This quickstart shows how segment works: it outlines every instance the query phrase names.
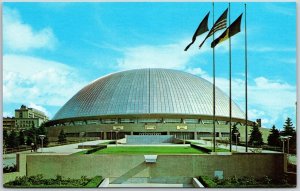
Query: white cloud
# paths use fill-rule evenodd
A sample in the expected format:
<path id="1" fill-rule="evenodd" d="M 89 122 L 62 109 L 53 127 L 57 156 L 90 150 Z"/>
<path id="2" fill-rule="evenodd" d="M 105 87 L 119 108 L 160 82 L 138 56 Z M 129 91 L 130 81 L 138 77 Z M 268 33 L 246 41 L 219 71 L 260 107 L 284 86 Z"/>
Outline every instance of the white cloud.
<path id="1" fill-rule="evenodd" d="M 187 68 L 185 71 L 192 74 L 200 76 L 203 78 L 208 77 L 208 75 L 205 71 L 200 68 Z"/>
<path id="2" fill-rule="evenodd" d="M 33 108 L 43 112 L 46 116 L 51 117 L 51 115 L 47 110 L 46 108 L 40 105 L 38 105 L 32 102 L 30 102 L 28 106 L 29 108 Z"/>
<path id="3" fill-rule="evenodd" d="M 248 111 L 248 115 L 250 119 L 256 119 L 261 118 L 261 116 L 265 115 L 265 112 L 260 110 L 254 109 L 249 109 Z"/>
<path id="4" fill-rule="evenodd" d="M 80 89 L 86 84 L 79 76 L 76 70 L 66 65 L 61 63 L 28 56 L 24 56 L 11 54 L 12 55 L 4 55 L 3 60 L 4 65 L 3 66 L 3 99 L 5 103 L 34 103 L 39 106 L 61 106 Z"/>
<path id="5" fill-rule="evenodd" d="M 165 68 L 185 70 L 190 70 L 186 67 L 194 56 L 198 56 L 200 57 L 208 54 L 212 54 L 212 49 L 210 46 L 210 40 L 207 40 L 201 48 L 200 51 L 198 47 L 200 43 L 205 37 L 205 35 L 197 38 L 196 42 L 187 50 L 189 51 L 184 51 L 184 48 L 191 42 L 191 38 L 186 38 L 176 42 L 162 45 L 142 45 L 134 47 L 124 48 L 109 46 L 106 44 L 98 44 L 85 40 L 85 42 L 91 45 L 95 46 L 99 48 L 107 47 L 120 52 L 123 54 L 123 57 L 117 59 L 117 69 L 124 70 L 130 69 L 145 68 Z M 229 48 L 227 43 L 222 43 L 215 47 L 215 51 L 219 54 L 223 54 L 228 52 Z M 238 37 L 232 39 L 232 46 L 239 45 L 242 38 Z M 199 64 L 207 64 L 206 60 L 204 58 L 196 61 Z"/>
<path id="6" fill-rule="evenodd" d="M 43 48 L 49 49 L 53 49 L 57 41 L 55 35 L 50 27 L 46 27 L 42 29 L 38 30 L 33 29 L 30 25 L 23 22 L 20 15 L 18 11 L 4 6 L 3 13 L 3 38 L 4 46 L 7 50 L 12 51 L 19 51 L 23 52 L 28 51 L 32 49 Z"/>
<path id="7" fill-rule="evenodd" d="M 3 112 L 3 117 L 12 117 L 15 116 L 11 113 L 13 112 Z"/>
<path id="8" fill-rule="evenodd" d="M 193 68 L 188 66 L 189 61 L 195 56 L 208 54 L 211 49 L 209 43 L 205 43 L 200 52 L 197 48 L 193 47 L 186 52 L 182 50 L 190 40 L 186 39 L 177 43 L 157 46 L 153 46 L 147 45 L 123 49 L 124 57 L 118 60 L 118 69 L 153 68 L 170 68 L 184 70 L 195 75 L 197 75 L 211 82 L 213 77 L 209 75 L 200 67 Z M 282 119 L 282 113 L 293 108 L 296 98 L 296 88 L 288 83 L 269 79 L 265 77 L 259 77 L 254 79 L 248 79 L 248 105 L 249 119 L 254 120 L 258 118 L 262 118 L 262 122 L 265 127 L 270 127 L 278 121 Z M 232 99 L 245 111 L 245 83 L 244 78 L 232 78 Z M 229 80 L 225 78 L 216 77 L 216 85 L 228 95 L 229 87 Z M 280 50 L 269 47 L 254 48 L 253 51 L 267 52 L 272 51 L 281 51 L 288 52 L 296 50 L 292 48 L 281 48 Z M 224 53 L 228 51 L 228 43 L 222 43 L 215 49 L 220 53 Z M 234 44 L 238 44 L 241 40 L 240 38 L 236 38 L 231 42 Z M 205 63 L 205 60 L 201 61 L 199 63 Z M 197 46 L 196 42 L 193 46 Z M 287 116 L 289 114 L 285 112 Z"/>
<path id="9" fill-rule="evenodd" d="M 291 113 L 287 113 L 287 110 L 294 111 L 295 104 L 296 98 L 296 87 L 284 82 L 273 80 L 268 79 L 264 77 L 259 77 L 254 79 L 255 85 L 249 87 L 249 102 L 255 107 L 264 111 L 265 111 L 265 115 L 269 122 L 268 126 L 270 127 L 278 120 L 282 121 L 282 115 L 291 117 L 295 115 Z M 263 119 L 262 123 L 266 124 Z"/>
<path id="10" fill-rule="evenodd" d="M 127 48 L 122 49 L 124 57 L 117 60 L 117 68 L 123 70 L 129 69 L 146 68 L 164 68 L 181 69 L 185 69 L 185 68 L 189 61 L 193 56 L 207 53 L 207 51 L 212 50 L 208 47 L 207 43 L 202 47 L 200 52 L 197 46 L 198 43 L 194 43 L 188 51 L 184 51 L 185 46 L 190 42 L 189 38 L 176 43 L 163 45 L 143 45 L 135 47 Z M 205 63 L 205 60 L 201 61 Z"/>
<path id="11" fill-rule="evenodd" d="M 296 87 L 284 82 L 276 80 L 271 80 L 265 77 L 258 77 L 252 80 L 248 78 L 248 118 L 254 121 L 259 118 L 262 118 L 262 124 L 266 127 L 270 127 L 278 121 L 284 121 L 287 116 L 292 117 L 295 115 L 290 112 L 293 112 L 295 107 L 296 95 Z M 232 78 L 232 97 L 235 102 L 245 111 L 245 84 L 244 79 L 236 78 Z M 220 88 L 224 92 L 228 95 L 229 93 L 229 79 L 216 77 L 216 86 Z M 200 68 L 190 68 L 186 71 L 200 76 L 211 82 L 213 78 Z"/>
<path id="12" fill-rule="evenodd" d="M 254 79 L 256 86 L 259 88 L 265 89 L 266 88 L 278 89 L 285 88 L 292 88 L 289 84 L 285 83 L 281 83 L 278 81 L 271 81 L 268 79 L 264 77 L 259 77 Z"/>

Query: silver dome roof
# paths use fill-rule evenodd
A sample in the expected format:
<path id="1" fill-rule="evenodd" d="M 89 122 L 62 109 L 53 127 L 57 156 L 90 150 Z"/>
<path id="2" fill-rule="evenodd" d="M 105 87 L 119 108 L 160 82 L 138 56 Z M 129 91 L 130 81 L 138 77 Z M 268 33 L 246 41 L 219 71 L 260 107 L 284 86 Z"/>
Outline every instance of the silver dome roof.
<path id="1" fill-rule="evenodd" d="M 212 116 L 213 112 L 212 84 L 204 79 L 188 73 L 180 71 L 167 69 L 135 69 L 111 74 L 100 78 L 90 83 L 73 96 L 56 114 L 52 120 L 90 116 L 138 114 L 168 114 L 201 115 Z M 216 116 L 229 116 L 229 100 L 228 96 L 216 87 Z M 244 118 L 244 114 L 236 104 L 232 101 L 232 116 L 236 118 Z"/>

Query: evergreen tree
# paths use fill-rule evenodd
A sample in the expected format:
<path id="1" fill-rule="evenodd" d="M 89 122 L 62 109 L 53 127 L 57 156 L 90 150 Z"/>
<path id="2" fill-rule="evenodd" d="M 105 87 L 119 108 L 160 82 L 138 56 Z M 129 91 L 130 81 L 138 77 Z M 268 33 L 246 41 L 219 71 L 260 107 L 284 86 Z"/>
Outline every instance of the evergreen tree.
<path id="1" fill-rule="evenodd" d="M 256 123 L 255 123 L 252 128 L 249 143 L 248 141 L 249 145 L 257 146 L 261 146 L 263 143 L 262 134 L 259 129 Z"/>
<path id="2" fill-rule="evenodd" d="M 14 148 L 18 146 L 17 134 L 16 133 L 14 130 L 12 130 L 9 135 L 8 137 L 7 146 L 10 148 Z"/>
<path id="3" fill-rule="evenodd" d="M 67 140 L 66 141 L 66 136 L 63 130 L 61 130 L 59 135 L 58 138 L 58 142 L 61 144 L 66 142 Z"/>
<path id="4" fill-rule="evenodd" d="M 237 126 L 236 122 L 232 127 L 232 132 L 231 137 L 233 145 L 234 144 L 236 144 L 236 139 L 238 144 L 239 144 L 240 140 L 240 135 L 239 131 L 237 127 Z M 238 133 L 237 138 L 235 134 L 235 133 Z"/>
<path id="5" fill-rule="evenodd" d="M 268 145 L 273 146 L 281 146 L 280 135 L 280 133 L 278 129 L 277 130 L 274 124 L 272 128 L 270 131 L 270 133 L 268 137 Z"/>
<path id="6" fill-rule="evenodd" d="M 296 132 L 295 131 L 294 127 L 293 126 L 293 122 L 292 124 L 291 118 L 288 117 L 287 120 L 286 120 L 284 125 L 283 128 L 284 129 L 281 133 L 282 136 L 294 136 Z"/>
<path id="7" fill-rule="evenodd" d="M 20 145 L 24 145 L 25 143 L 25 136 L 23 131 L 21 131 L 20 130 L 19 135 L 17 139 L 18 139 L 18 144 Z"/>
<path id="8" fill-rule="evenodd" d="M 44 122 L 37 130 L 37 134 L 40 135 L 46 135 L 43 140 L 43 146 L 47 146 L 49 142 L 47 135 L 47 133 L 46 129 L 44 125 Z M 39 138 L 37 142 L 41 145 L 41 139 Z"/>
<path id="9" fill-rule="evenodd" d="M 37 135 L 37 129 L 35 127 L 34 123 L 32 123 L 32 127 L 28 130 L 27 130 L 26 134 L 27 134 L 27 140 L 29 139 L 30 140 L 31 140 L 30 144 L 33 142 L 36 146 L 37 142 L 37 138 L 38 140 Z M 26 141 L 26 143 L 27 145 L 28 141 Z"/>
<path id="10" fill-rule="evenodd" d="M 291 136 L 291 137 L 289 141 L 289 149 L 290 149 L 289 153 L 294 153 L 295 153 L 296 149 L 296 132 L 294 127 L 293 126 L 293 122 L 292 124 L 291 118 L 288 117 L 285 122 L 284 126 L 283 127 L 284 130 L 280 133 L 282 137 L 283 136 Z M 291 151 L 292 149 L 292 152 Z"/>

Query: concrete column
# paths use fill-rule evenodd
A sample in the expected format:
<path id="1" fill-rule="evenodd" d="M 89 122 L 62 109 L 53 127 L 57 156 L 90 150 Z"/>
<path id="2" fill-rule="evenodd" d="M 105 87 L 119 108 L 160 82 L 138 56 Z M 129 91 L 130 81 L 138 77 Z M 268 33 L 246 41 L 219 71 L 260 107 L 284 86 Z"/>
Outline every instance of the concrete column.
<path id="1" fill-rule="evenodd" d="M 133 135 L 133 131 L 131 131 L 131 135 Z"/>
<path id="2" fill-rule="evenodd" d="M 106 140 L 107 140 L 107 133 L 109 132 L 103 132 L 103 139 Z"/>
<path id="3" fill-rule="evenodd" d="M 197 140 L 197 132 L 194 132 L 194 140 Z"/>
<path id="4" fill-rule="evenodd" d="M 170 133 L 171 132 L 167 131 L 167 135 L 170 135 Z"/>

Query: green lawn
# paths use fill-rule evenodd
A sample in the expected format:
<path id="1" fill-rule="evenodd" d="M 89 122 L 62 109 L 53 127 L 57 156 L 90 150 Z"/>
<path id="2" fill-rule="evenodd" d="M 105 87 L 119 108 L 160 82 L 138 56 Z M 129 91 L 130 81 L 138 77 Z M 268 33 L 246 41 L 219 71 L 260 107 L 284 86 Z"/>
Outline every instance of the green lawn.
<path id="1" fill-rule="evenodd" d="M 94 153 L 92 154 L 202 154 L 205 152 L 202 152 L 194 148 L 188 147 L 174 147 L 156 146 L 158 147 L 151 146 L 147 147 L 143 146 L 120 146 L 118 147 L 108 147 L 108 148 L 97 151 Z M 84 154 L 84 152 L 80 152 L 76 154 Z"/>

